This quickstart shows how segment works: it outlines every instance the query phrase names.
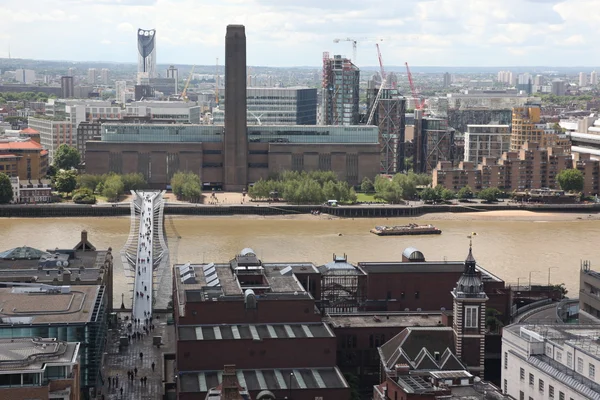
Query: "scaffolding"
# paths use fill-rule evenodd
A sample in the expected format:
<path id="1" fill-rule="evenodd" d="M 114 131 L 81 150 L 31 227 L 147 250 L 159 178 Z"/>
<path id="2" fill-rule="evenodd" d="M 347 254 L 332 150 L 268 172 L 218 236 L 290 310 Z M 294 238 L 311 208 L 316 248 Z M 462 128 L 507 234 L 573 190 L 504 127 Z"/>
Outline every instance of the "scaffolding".
<path id="1" fill-rule="evenodd" d="M 330 313 L 339 313 L 356 312 L 362 299 L 359 279 L 364 273 L 353 265 L 347 262 L 347 255 L 337 256 L 334 254 L 333 261 L 318 268 L 321 273 L 321 296 L 323 301 L 322 305 L 325 312 Z"/>

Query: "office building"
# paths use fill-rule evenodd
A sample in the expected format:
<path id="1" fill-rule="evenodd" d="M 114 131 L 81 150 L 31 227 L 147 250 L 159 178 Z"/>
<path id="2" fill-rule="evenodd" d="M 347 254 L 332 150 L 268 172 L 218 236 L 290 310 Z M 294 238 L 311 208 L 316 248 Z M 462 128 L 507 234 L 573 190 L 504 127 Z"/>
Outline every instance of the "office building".
<path id="1" fill-rule="evenodd" d="M 81 399 L 79 385 L 80 373 L 78 359 L 80 355 L 80 343 L 40 338 L 17 338 L 13 339 L 1 338 L 0 343 L 2 358 L 0 362 L 0 399 L 21 400 L 38 399 L 42 400 L 59 399 L 77 400 Z"/>
<path id="2" fill-rule="evenodd" d="M 95 68 L 89 68 L 88 70 L 87 79 L 87 83 L 90 85 L 94 85 L 97 83 L 98 73 L 97 69 Z"/>
<path id="3" fill-rule="evenodd" d="M 350 59 L 337 55 L 330 59 L 328 52 L 323 53 L 323 107 L 324 125 L 357 125 L 359 122 L 359 91 L 360 71 L 358 67 L 352 63 Z"/>
<path id="4" fill-rule="evenodd" d="M 0 140 L 0 171 L 6 174 L 10 177 L 17 177 L 22 180 L 27 181 L 31 179 L 38 180 L 45 177 L 49 164 L 48 151 L 42 148 L 41 144 L 31 139 L 25 138 L 4 138 Z"/>
<path id="5" fill-rule="evenodd" d="M 103 68 L 100 73 L 100 83 L 105 86 L 108 85 L 109 81 L 109 71 L 107 68 Z"/>
<path id="6" fill-rule="evenodd" d="M 138 62 L 138 74 L 141 74 L 147 78 L 156 78 L 156 64 L 157 60 L 156 55 L 156 30 L 154 29 L 149 30 L 143 29 L 138 29 L 137 34 Z"/>
<path id="7" fill-rule="evenodd" d="M 214 187 L 225 187 L 224 165 L 228 162 L 224 155 L 229 150 L 223 141 L 224 126 L 188 124 L 129 124 L 103 123 L 100 141 L 86 142 L 86 169 L 88 173 L 101 174 L 112 171 L 118 173 L 141 172 L 152 187 L 163 188 L 169 184 L 172 175 L 179 170 L 192 171 L 200 175 L 202 181 Z M 287 170 L 303 171 L 322 170 L 333 170 L 342 179 L 352 184 L 359 184 L 364 177 L 373 177 L 379 173 L 380 155 L 378 139 L 378 128 L 374 126 L 247 126 L 247 154 L 248 182 L 254 182 L 271 174 Z M 169 152 L 165 153 L 167 143 Z"/>
<path id="8" fill-rule="evenodd" d="M 15 72 L 15 80 L 20 83 L 25 84 L 33 84 L 36 80 L 36 74 L 34 70 L 24 69 L 16 69 Z"/>
<path id="9" fill-rule="evenodd" d="M 579 74 L 579 78 L 578 83 L 579 87 L 583 87 L 587 86 L 588 82 L 587 78 L 588 78 L 587 74 L 584 72 L 580 72 Z"/>
<path id="10" fill-rule="evenodd" d="M 479 91 L 473 90 L 466 93 L 448 93 L 446 97 L 448 104 L 448 109 L 469 109 L 484 108 L 492 110 L 498 110 L 509 109 L 515 107 L 523 106 L 536 98 L 532 99 L 527 93 L 519 93 L 514 90 L 494 91 Z"/>
<path id="11" fill-rule="evenodd" d="M 317 119 L 317 89 L 303 88 L 247 88 L 247 125 L 316 125 Z M 212 110 L 213 122 L 216 125 L 223 125 L 225 118 L 226 108 L 221 106 Z"/>
<path id="12" fill-rule="evenodd" d="M 497 159 L 501 157 L 503 153 L 510 150 L 510 139 L 511 131 L 509 125 L 467 125 L 467 131 L 465 135 L 464 161 L 471 162 L 478 164 L 483 163 L 483 158 L 488 157 Z"/>
<path id="13" fill-rule="evenodd" d="M 452 78 L 450 74 L 447 71 L 443 76 L 443 87 L 448 88 L 446 87 L 450 87 L 452 82 Z"/>
<path id="14" fill-rule="evenodd" d="M 87 142 L 93 140 L 98 140 L 100 137 L 101 127 L 101 123 L 96 121 L 94 122 L 89 122 L 85 121 L 78 124 L 76 138 L 77 136 L 77 145 L 76 147 L 80 155 L 82 164 L 85 164 L 85 158 L 87 146 L 86 145 Z"/>
<path id="15" fill-rule="evenodd" d="M 68 98 L 72 98 L 74 95 L 74 78 L 71 76 L 62 76 L 61 79 L 61 97 L 66 99 Z"/>
<path id="16" fill-rule="evenodd" d="M 566 153 L 570 152 L 571 143 L 567 138 L 552 132 L 548 132 L 546 124 L 541 121 L 541 109 L 540 105 L 534 104 L 528 104 L 523 107 L 514 107 L 512 113 L 512 126 L 510 150 L 517 153 L 526 142 L 534 142 L 543 147 L 561 147 Z"/>
<path id="17" fill-rule="evenodd" d="M 598 84 L 598 76 L 596 71 L 592 71 L 590 75 L 590 84 L 595 86 L 596 85 Z"/>
<path id="18" fill-rule="evenodd" d="M 247 110 L 246 95 L 246 44 L 245 27 L 241 25 L 228 25 L 225 40 L 226 44 L 225 65 L 225 109 L 228 110 L 225 116 L 223 145 L 224 152 L 223 182 L 225 190 L 241 190 L 248 186 L 248 139 L 246 129 Z"/>
<path id="19" fill-rule="evenodd" d="M 73 124 L 65 120 L 55 120 L 48 117 L 44 118 L 38 117 L 28 117 L 28 126 L 40 132 L 40 142 L 43 148 L 48 151 L 48 163 L 52 164 L 54 155 L 58 148 L 62 144 L 67 144 L 74 147 L 76 146 L 76 128 L 74 128 Z"/>
<path id="20" fill-rule="evenodd" d="M 126 100 L 127 86 L 126 81 L 118 80 L 120 81 L 115 81 L 116 101 L 121 104 L 124 105 L 126 104 Z"/>
<path id="21" fill-rule="evenodd" d="M 174 83 L 173 94 L 178 94 L 179 92 L 178 86 L 179 80 L 179 74 L 178 70 L 175 66 L 171 65 L 167 70 L 166 73 L 166 77 L 174 80 Z"/>
<path id="22" fill-rule="evenodd" d="M 162 93 L 162 96 L 168 96 L 176 94 L 176 82 L 174 78 L 150 78 L 148 81 L 148 85 L 151 86 L 154 91 L 154 97 Z"/>
<path id="23" fill-rule="evenodd" d="M 453 167 L 451 163 L 441 161 L 433 172 L 433 186 L 441 185 L 446 188 L 456 191 L 467 185 L 476 191 L 492 187 L 498 188 L 506 192 L 548 188 L 553 189 L 559 188 L 556 178 L 557 174 L 564 169 L 577 168 L 584 174 L 584 195 L 591 195 L 599 193 L 599 183 L 598 175 L 599 161 L 591 159 L 589 154 L 566 154 L 560 147 L 544 148 L 533 142 L 529 142 L 518 152 L 507 152 L 499 159 L 484 158 L 482 164 L 477 165 L 473 162 L 461 162 L 457 167 Z"/>
<path id="24" fill-rule="evenodd" d="M 552 86 L 551 93 L 556 96 L 564 96 L 566 93 L 566 82 L 564 81 L 559 80 L 556 80 L 552 81 Z"/>
<path id="25" fill-rule="evenodd" d="M 600 348 L 598 342 L 600 331 L 599 325 L 531 325 L 525 324 L 512 324 L 504 328 L 502 338 L 502 388 L 504 393 L 515 399 L 578 399 L 595 400 L 600 399 L 600 373 L 595 370 L 600 367 Z"/>
<path id="26" fill-rule="evenodd" d="M 144 100 L 127 103 L 125 109 L 124 116 L 129 117 L 148 117 L 159 120 L 172 120 L 177 123 L 199 124 L 201 117 L 201 107 L 191 102 L 172 101 Z"/>
<path id="27" fill-rule="evenodd" d="M 533 83 L 531 75 L 528 73 L 523 73 L 525 74 L 520 74 L 518 77 L 516 86 L 517 90 L 522 91 L 530 95 L 532 92 Z"/>

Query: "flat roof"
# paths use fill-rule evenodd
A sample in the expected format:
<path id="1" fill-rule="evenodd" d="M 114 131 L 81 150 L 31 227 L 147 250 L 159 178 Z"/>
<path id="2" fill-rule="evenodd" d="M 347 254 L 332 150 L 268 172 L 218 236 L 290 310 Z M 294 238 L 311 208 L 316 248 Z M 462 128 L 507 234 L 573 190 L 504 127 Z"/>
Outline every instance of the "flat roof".
<path id="1" fill-rule="evenodd" d="M 464 261 L 436 261 L 414 262 L 403 262 L 393 261 L 391 262 L 359 262 L 358 266 L 368 273 L 421 273 L 462 272 L 464 269 Z M 500 278 L 478 265 L 475 270 L 481 273 L 481 277 L 483 281 L 489 281 L 504 282 Z"/>
<path id="2" fill-rule="evenodd" d="M 70 293 L 22 293 L 24 287 L 0 288 L 0 324 L 50 324 L 83 323 L 90 322 L 100 286 L 96 285 L 85 286 L 79 285 L 70 287 Z"/>
<path id="3" fill-rule="evenodd" d="M 292 374 L 291 386 L 294 391 L 303 390 L 347 388 L 348 386 L 344 379 L 342 374 L 336 366 L 327 368 L 272 369 L 263 369 L 241 370 L 236 371 L 239 384 L 248 391 L 279 390 L 290 389 L 290 374 Z M 181 392 L 206 392 L 222 383 L 222 370 L 215 371 L 181 372 L 179 378 Z"/>
<path id="4" fill-rule="evenodd" d="M 23 338 L 21 339 L 0 339 L 0 372 L 5 371 L 43 370 L 46 364 L 75 364 L 79 349 L 79 342 L 70 343 L 54 339 L 40 338 Z"/>
<path id="5" fill-rule="evenodd" d="M 367 314 L 344 314 L 328 315 L 325 320 L 335 328 L 353 327 L 354 328 L 389 327 L 435 326 L 439 326 L 442 322 L 442 313 L 436 313 L 429 314 L 419 313 L 369 313 Z"/>
<path id="6" fill-rule="evenodd" d="M 314 338 L 332 337 L 334 336 L 330 329 L 323 323 L 314 323 L 312 324 L 275 324 L 219 325 L 180 326 L 178 330 L 180 340 L 233 340 L 248 339 L 252 340 L 273 339 Z"/>

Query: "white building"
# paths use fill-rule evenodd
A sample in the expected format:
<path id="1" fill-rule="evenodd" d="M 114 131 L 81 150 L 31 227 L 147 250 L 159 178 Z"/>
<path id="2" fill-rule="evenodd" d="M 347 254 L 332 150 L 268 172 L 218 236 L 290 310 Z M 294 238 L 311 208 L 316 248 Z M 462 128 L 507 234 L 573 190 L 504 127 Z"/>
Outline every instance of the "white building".
<path id="1" fill-rule="evenodd" d="M 584 72 L 580 72 L 579 75 L 579 87 L 583 87 L 587 86 L 588 83 L 587 78 L 587 74 Z"/>
<path id="2" fill-rule="evenodd" d="M 125 104 L 126 103 L 126 99 L 125 94 L 127 92 L 127 88 L 126 81 L 119 80 L 121 81 L 115 81 L 116 95 L 116 101 L 121 104 Z"/>
<path id="3" fill-rule="evenodd" d="M 193 103 L 189 103 L 178 101 L 137 101 L 128 103 L 125 110 L 125 115 L 129 116 L 150 117 L 154 119 L 163 119 L 174 120 L 181 123 L 188 123 L 199 124 L 201 117 L 201 108 Z"/>
<path id="4" fill-rule="evenodd" d="M 17 69 L 15 72 L 15 80 L 21 83 L 26 84 L 33 84 L 36 79 L 36 75 L 35 71 L 27 69 Z"/>
<path id="5" fill-rule="evenodd" d="M 465 140 L 464 161 L 471 162 L 478 164 L 482 163 L 484 158 L 488 157 L 495 158 L 500 158 L 503 153 L 510 150 L 510 143 L 511 131 L 509 125 L 467 125 L 467 130 L 465 134 Z"/>
<path id="6" fill-rule="evenodd" d="M 504 328 L 502 340 L 502 391 L 515 399 L 536 400 L 554 399 L 559 400 L 600 400 L 600 371 L 596 371 L 600 366 L 600 325 L 537 325 L 515 324 Z"/>
<path id="7" fill-rule="evenodd" d="M 101 83 L 104 85 L 108 85 L 109 70 L 107 68 L 103 68 L 101 71 L 100 78 L 101 76 Z"/>
<path id="8" fill-rule="evenodd" d="M 87 82 L 92 85 L 96 84 L 97 75 L 97 71 L 96 68 L 89 68 L 88 71 Z"/>
<path id="9" fill-rule="evenodd" d="M 598 78 L 597 73 L 596 71 L 592 71 L 590 75 L 590 84 L 593 85 L 597 85 L 598 83 Z"/>

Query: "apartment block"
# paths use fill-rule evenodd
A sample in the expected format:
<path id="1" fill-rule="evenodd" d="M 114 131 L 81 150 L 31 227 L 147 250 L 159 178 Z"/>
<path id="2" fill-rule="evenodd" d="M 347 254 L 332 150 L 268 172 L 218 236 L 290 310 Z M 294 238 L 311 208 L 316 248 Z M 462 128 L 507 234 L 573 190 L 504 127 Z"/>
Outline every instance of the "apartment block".
<path id="1" fill-rule="evenodd" d="M 9 139 L 0 139 L 0 172 L 6 173 L 10 177 L 17 177 L 22 180 L 40 179 L 46 176 L 48 165 L 48 151 L 43 149 L 40 144 L 31 139 L 11 138 Z"/>
<path id="2" fill-rule="evenodd" d="M 579 315 L 580 321 L 588 321 L 592 323 L 600 323 L 600 273 L 591 269 L 589 261 L 583 261 L 581 266 L 580 275 L 579 309 Z"/>
<path id="3" fill-rule="evenodd" d="M 352 63 L 350 59 L 337 55 L 332 58 L 329 57 L 329 53 L 323 53 L 323 85 L 324 125 L 357 125 L 359 121 L 359 91 L 360 71 L 358 67 Z"/>
<path id="4" fill-rule="evenodd" d="M 547 129 L 547 125 L 541 121 L 541 109 L 539 105 L 535 104 L 526 104 L 525 106 L 513 108 L 512 115 L 512 128 L 510 148 L 511 151 L 519 151 L 524 144 L 528 142 L 534 142 L 539 144 L 543 147 L 561 147 L 566 153 L 570 152 L 571 143 L 567 138 L 556 134 L 554 131 Z"/>
<path id="5" fill-rule="evenodd" d="M 40 132 L 40 140 L 42 147 L 48 151 L 48 159 L 49 163 L 52 163 L 54 155 L 60 145 L 65 144 L 75 147 L 76 145 L 76 131 L 70 122 L 63 120 L 55 120 L 51 117 L 46 117 L 42 118 L 38 117 L 28 117 L 28 126 Z"/>
<path id="6" fill-rule="evenodd" d="M 500 158 L 503 153 L 510 150 L 510 139 L 511 131 L 509 125 L 467 125 L 467 130 L 465 134 L 465 144 L 464 161 L 473 162 L 480 165 L 485 157 Z"/>
<path id="7" fill-rule="evenodd" d="M 439 162 L 433 173 L 433 186 L 440 185 L 452 190 L 458 190 L 467 185 L 477 191 L 487 188 L 496 187 L 505 191 L 537 189 L 545 188 L 558 189 L 556 178 L 557 174 L 564 169 L 577 168 L 584 173 L 584 188 L 583 193 L 587 195 L 598 193 L 599 183 L 598 174 L 600 166 L 600 161 L 590 159 L 590 154 L 579 154 L 575 155 L 565 154 L 561 148 L 552 147 L 546 148 L 540 146 L 536 143 L 526 143 L 519 152 L 505 152 L 500 159 L 484 158 L 480 165 L 470 162 L 461 162 L 458 167 L 453 167 L 450 162 Z"/>

